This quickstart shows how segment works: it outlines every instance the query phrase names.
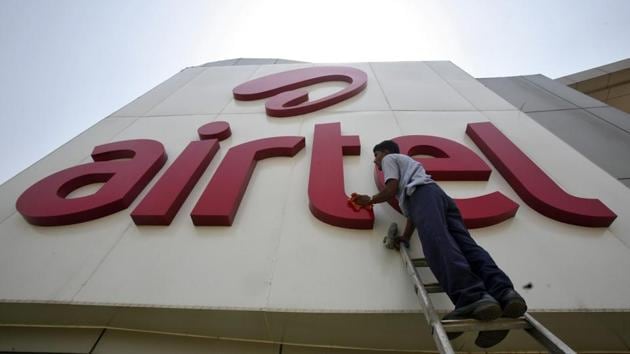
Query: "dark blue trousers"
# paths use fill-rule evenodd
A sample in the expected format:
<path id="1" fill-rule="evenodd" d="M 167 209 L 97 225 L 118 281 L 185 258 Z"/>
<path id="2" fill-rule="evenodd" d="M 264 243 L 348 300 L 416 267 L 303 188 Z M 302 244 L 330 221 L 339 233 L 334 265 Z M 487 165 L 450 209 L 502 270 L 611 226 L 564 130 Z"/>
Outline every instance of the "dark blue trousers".
<path id="1" fill-rule="evenodd" d="M 483 294 L 488 293 L 498 300 L 506 290 L 513 288 L 513 284 L 507 276 L 495 263 L 489 254 L 473 240 L 464 224 L 460 213 L 454 201 L 436 184 L 428 184 L 417 187 L 414 193 L 407 199 L 407 208 L 411 219 L 417 229 L 427 262 L 440 284 L 457 308 L 471 303 L 480 299 Z"/>

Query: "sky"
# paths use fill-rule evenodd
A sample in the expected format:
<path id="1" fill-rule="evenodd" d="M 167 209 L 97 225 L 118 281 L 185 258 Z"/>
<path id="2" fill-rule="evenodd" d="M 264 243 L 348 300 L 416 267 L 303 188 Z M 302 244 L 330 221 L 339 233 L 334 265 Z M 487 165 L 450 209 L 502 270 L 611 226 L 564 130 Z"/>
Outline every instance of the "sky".
<path id="1" fill-rule="evenodd" d="M 275 0 L 121 0 L 96 1 L 42 0 L 0 0 L 0 174 L 1 184 L 91 126 L 186 67 L 232 58 L 277 58 L 320 63 L 386 61 L 450 60 L 475 77 L 489 77 L 540 74 L 555 78 L 630 57 L 630 0 L 571 1 L 463 0 L 406 1 L 402 0 Z"/>

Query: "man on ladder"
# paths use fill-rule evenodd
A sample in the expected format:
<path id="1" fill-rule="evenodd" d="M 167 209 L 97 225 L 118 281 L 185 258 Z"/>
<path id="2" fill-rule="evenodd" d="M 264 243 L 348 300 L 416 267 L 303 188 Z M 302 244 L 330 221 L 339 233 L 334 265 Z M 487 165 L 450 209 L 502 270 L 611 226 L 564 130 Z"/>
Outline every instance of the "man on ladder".
<path id="1" fill-rule="evenodd" d="M 386 140 L 374 146 L 374 163 L 384 173 L 385 188 L 379 193 L 371 197 L 367 195 L 353 195 L 352 201 L 361 206 L 367 206 L 388 201 L 396 196 L 401 209 L 408 220 L 403 233 L 397 241 L 407 245 L 415 227 L 418 232 L 427 263 L 442 287 L 455 306 L 454 310 L 445 316 L 444 320 L 473 319 L 484 321 L 490 321 L 501 317 L 518 318 L 526 312 L 527 306 L 523 298 L 515 291 L 512 283 L 508 277 L 495 263 L 489 254 L 473 240 L 464 224 L 459 211 L 453 200 L 433 181 L 420 163 L 406 155 L 400 154 L 398 145 L 394 141 Z M 481 331 L 474 343 L 483 348 L 488 348 L 497 344 L 507 336 L 508 330 Z M 449 338 L 455 338 L 458 334 L 450 333 Z"/>

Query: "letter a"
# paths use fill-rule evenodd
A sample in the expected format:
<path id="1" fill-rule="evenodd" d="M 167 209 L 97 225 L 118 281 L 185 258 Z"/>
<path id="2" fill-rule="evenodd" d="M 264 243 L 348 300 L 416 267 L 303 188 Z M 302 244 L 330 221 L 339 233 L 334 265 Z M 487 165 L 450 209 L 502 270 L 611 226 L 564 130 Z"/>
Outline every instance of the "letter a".
<path id="1" fill-rule="evenodd" d="M 114 213 L 128 207 L 136 197 L 160 169 L 166 160 L 164 149 L 161 143 L 153 140 L 140 139 L 116 142 L 95 147 L 92 154 L 93 162 L 69 168 L 46 177 L 29 188 L 17 199 L 16 208 L 28 222 L 35 225 L 50 226 L 73 224 L 95 219 Z M 66 198 L 73 190 L 94 183 L 105 183 L 96 193 L 84 197 Z"/>

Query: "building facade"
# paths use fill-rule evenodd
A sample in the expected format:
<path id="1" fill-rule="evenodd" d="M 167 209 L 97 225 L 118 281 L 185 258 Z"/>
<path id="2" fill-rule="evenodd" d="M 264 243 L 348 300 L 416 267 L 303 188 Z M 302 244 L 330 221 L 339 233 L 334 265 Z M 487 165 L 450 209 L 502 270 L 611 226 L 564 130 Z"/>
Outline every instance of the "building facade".
<path id="1" fill-rule="evenodd" d="M 626 59 L 559 78 L 558 77 L 557 81 L 609 105 L 630 114 L 630 59 Z"/>
<path id="2" fill-rule="evenodd" d="M 609 114 L 623 121 L 628 115 L 542 76 L 477 80 L 450 62 L 412 62 L 317 64 L 269 60 L 234 60 L 187 68 L 93 126 L 0 187 L 0 351 L 96 353 L 133 352 L 335 353 L 436 351 L 399 253 L 383 248 L 381 241 L 391 222 L 404 223 L 403 215 L 387 204 L 376 205 L 373 212 L 353 210 L 346 202 L 351 192 L 377 193 L 379 175 L 374 173 L 372 146 L 391 137 L 401 141 L 405 151 L 422 161 L 446 191 L 456 199 L 476 241 L 486 247 L 529 303 L 530 313 L 579 352 L 629 351 L 630 335 L 630 191 L 627 187 L 630 138 L 579 116 Z M 514 331 L 494 351 L 542 351 L 541 347 L 525 334 Z M 477 351 L 472 333 L 453 341 L 459 351 Z M 452 305 L 444 294 L 432 297 L 440 313 L 451 311 Z M 600 133 L 599 128 L 610 134 L 587 142 L 572 137 Z M 416 236 L 410 247 L 415 256 L 423 254 Z M 601 147 L 607 139 L 614 147 Z"/>

